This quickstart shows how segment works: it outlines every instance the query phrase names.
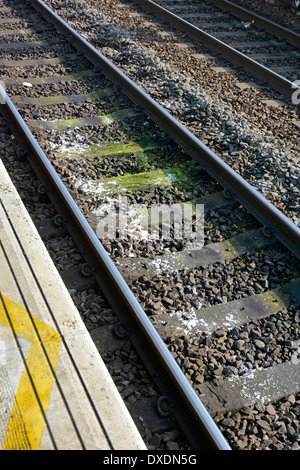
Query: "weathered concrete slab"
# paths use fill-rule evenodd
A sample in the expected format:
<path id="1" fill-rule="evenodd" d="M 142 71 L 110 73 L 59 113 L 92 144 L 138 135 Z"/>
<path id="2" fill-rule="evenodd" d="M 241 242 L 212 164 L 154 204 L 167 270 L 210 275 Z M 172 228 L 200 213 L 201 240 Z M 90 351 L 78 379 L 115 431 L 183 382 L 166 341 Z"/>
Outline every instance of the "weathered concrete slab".
<path id="1" fill-rule="evenodd" d="M 127 109 L 123 110 L 117 111 L 107 115 L 99 116 L 95 116 L 87 118 L 81 118 L 59 119 L 53 121 L 33 120 L 28 120 L 27 123 L 30 128 L 35 129 L 50 129 L 59 130 L 63 131 L 69 128 L 91 126 L 104 126 L 112 124 L 114 122 L 118 121 L 137 117 L 141 115 L 141 112 L 138 112 L 133 109 Z"/>
<path id="2" fill-rule="evenodd" d="M 4 67 L 29 67 L 43 65 L 54 65 L 71 61 L 80 60 L 79 54 L 70 54 L 68 55 L 60 56 L 52 58 L 30 59 L 15 60 L 11 59 L 2 59 L 0 64 Z"/>
<path id="3" fill-rule="evenodd" d="M 205 308 L 195 310 L 191 312 L 178 310 L 169 314 L 159 313 L 156 319 L 157 323 L 156 328 L 162 337 L 173 334 L 174 335 L 186 334 L 193 335 L 200 331 L 204 331 L 211 333 L 219 328 L 224 327 L 228 329 L 241 326 L 252 320 L 264 318 L 277 313 L 283 308 L 288 307 L 295 302 L 300 303 L 300 279 L 295 279 L 280 287 L 258 294 Z"/>
<path id="4" fill-rule="evenodd" d="M 299 393 L 300 389 L 300 363 L 287 362 L 263 369 L 256 369 L 243 376 L 231 378 L 223 380 L 218 383 L 209 383 L 201 384 L 199 388 L 203 394 L 200 399 L 212 417 L 219 415 L 229 410 L 235 412 L 246 406 L 252 405 L 259 401 L 265 404 L 271 403 L 291 394 Z"/>
<path id="5" fill-rule="evenodd" d="M 223 242 L 209 244 L 198 250 L 185 250 L 178 252 L 168 254 L 154 258 L 129 258 L 118 260 L 117 266 L 119 271 L 127 281 L 131 281 L 145 275 L 152 277 L 157 274 L 161 273 L 165 270 L 169 270 L 192 269 L 196 267 L 204 266 L 214 262 L 232 259 L 254 249 L 258 249 L 269 246 L 274 243 L 274 240 L 265 237 L 260 229 L 256 229 L 245 233 L 232 238 Z"/>
<path id="6" fill-rule="evenodd" d="M 89 101 L 93 101 L 103 99 L 111 96 L 115 93 L 113 88 L 100 89 L 101 90 L 84 94 L 76 95 L 70 95 L 42 96 L 38 98 L 16 95 L 11 98 L 14 104 L 20 107 L 28 105 L 41 106 L 47 106 L 60 104 L 65 103 L 72 103 Z"/>
<path id="7" fill-rule="evenodd" d="M 2 79 L 6 84 L 8 86 L 23 86 L 24 82 L 28 83 L 32 85 L 40 85 L 44 84 L 66 82 L 75 81 L 79 81 L 83 79 L 88 77 L 92 77 L 96 80 L 103 76 L 100 72 L 98 72 L 93 69 L 84 70 L 79 72 L 73 73 L 75 74 L 59 75 L 52 76 L 32 77 L 27 77 L 22 79 L 15 77 L 2 77 Z"/>
<path id="8" fill-rule="evenodd" d="M 0 42 L 0 50 L 7 50 L 12 49 L 14 50 L 28 48 L 37 48 L 44 47 L 49 45 L 58 44 L 61 42 L 61 38 L 50 38 L 46 40 L 37 41 L 19 42 L 11 42 L 13 43 L 5 42 Z"/>

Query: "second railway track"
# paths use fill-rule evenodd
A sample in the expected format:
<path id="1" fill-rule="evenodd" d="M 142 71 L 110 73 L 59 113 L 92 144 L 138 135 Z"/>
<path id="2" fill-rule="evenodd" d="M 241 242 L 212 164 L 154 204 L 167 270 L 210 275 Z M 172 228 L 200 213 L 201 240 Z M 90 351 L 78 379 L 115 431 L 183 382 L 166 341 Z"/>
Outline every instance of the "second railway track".
<path id="1" fill-rule="evenodd" d="M 176 124 L 170 133 L 158 127 L 135 105 L 103 74 L 100 66 L 95 70 L 89 61 L 70 44 L 61 45 L 61 36 L 48 24 L 39 32 L 45 20 L 36 17 L 35 9 L 13 8 L 13 3 L 9 1 L 10 11 L 3 11 L 2 34 L 7 38 L 2 44 L 1 72 L 9 94 L 86 218 L 95 230 L 97 210 L 107 203 L 113 210 L 118 194 L 129 195 L 129 202 L 151 207 L 154 201 L 159 204 L 205 204 L 205 245 L 202 250 L 189 252 L 177 238 L 154 241 L 147 239 L 103 240 L 103 245 L 113 259 L 138 300 L 186 376 L 233 448 L 298 448 L 299 417 L 299 294 L 298 229 L 268 203 L 265 208 L 267 215 L 258 207 L 254 217 L 247 210 L 247 191 L 242 195 L 236 193 L 236 199 L 226 197 L 234 187 L 218 171 L 207 159 L 208 174 L 203 170 L 204 156 L 198 162 L 188 155 L 193 139 L 189 134 L 183 149 L 176 143 L 181 127 Z M 97 305 L 92 305 L 89 313 L 83 312 L 92 335 L 97 337 L 99 325 L 110 321 L 111 314 L 108 308 L 101 316 L 97 312 Z M 117 382 L 126 399 L 126 377 L 123 370 Z M 49 191 L 45 180 L 37 189 L 36 201 Z M 192 155 L 206 151 L 196 140 Z M 259 195 L 254 191 L 250 209 L 260 202 Z M 144 97 L 149 110 L 153 104 L 142 95 L 137 101 L 141 107 Z M 59 243 L 58 238 L 48 237 L 48 245 Z M 153 108 L 151 117 L 162 120 Z M 270 225 L 269 230 L 262 230 L 261 222 Z M 289 250 L 289 239 L 293 244 L 294 256 Z M 61 272 L 67 283 L 68 272 Z M 38 226 L 46 225 L 42 216 Z M 162 402 L 162 414 L 168 401 Z"/>
<path id="2" fill-rule="evenodd" d="M 277 89 L 285 94 L 290 94 L 290 84 L 298 78 L 299 68 L 299 56 L 300 36 L 295 32 L 226 0 L 217 0 L 210 2 L 172 2 L 160 1 L 156 3 L 146 0 L 140 3 L 150 11 L 156 13 L 187 34 L 205 43 L 216 52 L 220 53 L 238 66 L 245 67 L 249 72 L 273 85 Z"/>
<path id="3" fill-rule="evenodd" d="M 140 86 L 199 138 L 204 143 L 297 224 L 299 220 L 299 208 L 296 184 L 299 171 L 298 157 L 299 149 L 298 131 L 300 124 L 297 106 L 292 103 L 292 89 L 290 97 L 284 97 L 259 81 L 253 81 L 246 70 L 228 68 L 228 60 L 213 57 L 203 44 L 195 41 L 191 42 L 186 34 L 172 31 L 171 26 L 144 12 L 140 6 L 137 12 L 137 5 L 102 2 L 101 8 L 95 9 L 95 3 L 87 8 L 77 0 L 71 13 L 62 4 L 58 11 L 73 22 L 81 33 Z"/>
<path id="4" fill-rule="evenodd" d="M 154 14 L 159 20 L 163 19 L 173 27 L 194 40 L 206 45 L 209 49 L 225 58 L 236 66 L 245 70 L 253 76 L 272 86 L 283 95 L 289 95 L 293 85 L 290 77 L 296 75 L 298 71 L 299 47 L 299 35 L 294 32 L 273 23 L 230 2 L 220 0 L 212 4 L 208 2 L 199 4 L 194 2 L 181 4 L 164 2 L 156 3 L 149 0 L 145 0 L 138 4 L 150 14 Z M 295 86 L 299 88 L 296 81 Z"/>

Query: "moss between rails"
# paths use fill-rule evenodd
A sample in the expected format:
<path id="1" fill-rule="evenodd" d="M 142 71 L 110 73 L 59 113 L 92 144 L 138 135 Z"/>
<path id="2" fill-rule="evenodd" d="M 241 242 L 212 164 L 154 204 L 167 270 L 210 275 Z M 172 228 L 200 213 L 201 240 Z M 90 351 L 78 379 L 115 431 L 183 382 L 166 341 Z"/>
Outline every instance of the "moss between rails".
<path id="1" fill-rule="evenodd" d="M 269 239 L 263 235 L 262 229 L 260 228 L 254 229 L 250 225 L 246 231 L 241 230 L 239 234 L 235 234 L 232 238 L 224 240 L 221 242 L 224 247 L 223 255 L 225 259 L 232 259 L 233 257 L 237 257 L 246 252 L 253 250 L 260 251 L 258 250 L 265 249 L 274 244 L 275 244 L 275 240 Z"/>
<path id="2" fill-rule="evenodd" d="M 184 191 L 193 193 L 191 185 L 199 183 L 198 175 L 201 169 L 197 163 L 193 162 L 193 167 L 187 164 L 190 158 L 167 136 L 161 135 L 156 138 L 151 137 L 145 132 L 137 138 L 133 135 L 129 142 L 96 143 L 59 148 L 57 150 L 57 156 L 65 160 L 82 159 L 90 162 L 82 165 L 92 173 L 90 182 L 88 176 L 76 184 L 81 187 L 84 192 L 96 194 L 102 196 L 125 194 L 129 192 L 134 193 L 158 187 L 166 187 L 166 193 L 172 186 L 172 192 L 180 190 L 183 185 L 190 189 Z M 119 175 L 95 179 L 95 175 L 100 174 L 108 165 L 109 157 L 114 158 L 130 158 L 134 165 L 134 174 L 124 175 L 122 164 Z M 86 170 L 81 167 L 81 175 Z M 73 124 L 77 124 L 77 120 L 73 120 Z M 195 166 L 197 166 L 197 171 L 195 174 Z"/>
<path id="3" fill-rule="evenodd" d="M 55 125 L 55 127 L 59 130 L 63 130 L 68 128 L 69 127 L 82 127 L 85 125 L 81 119 L 72 118 L 74 119 L 60 120 L 52 121 Z"/>
<path id="4" fill-rule="evenodd" d="M 280 312 L 283 308 L 288 308 L 290 305 L 290 295 L 285 295 L 284 290 L 281 290 L 281 288 L 278 288 L 273 290 L 267 291 L 261 294 L 261 297 L 263 302 L 266 306 L 268 310 L 268 315 L 275 315 Z"/>
<path id="5" fill-rule="evenodd" d="M 140 116 L 142 113 L 137 111 L 133 109 L 125 109 L 121 110 L 105 115 L 101 115 L 90 118 L 68 119 L 59 119 L 55 121 L 49 121 L 49 124 L 59 130 L 63 130 L 74 127 L 84 127 L 94 120 L 95 122 L 98 121 L 103 125 L 109 125 L 119 120 L 133 118 Z"/>
<path id="6" fill-rule="evenodd" d="M 113 142 L 115 143 L 101 144 L 92 144 L 80 147 L 76 146 L 72 146 L 61 149 L 61 147 L 57 150 L 58 157 L 62 159 L 71 158 L 100 159 L 106 157 L 119 155 L 121 157 L 127 154 L 136 154 L 137 159 L 141 161 L 141 168 L 146 165 L 148 168 L 148 156 L 144 152 L 160 148 L 162 144 L 149 140 L 142 140 L 137 142 L 121 143 Z M 145 164 L 147 159 L 147 165 Z"/>
<path id="7" fill-rule="evenodd" d="M 136 167 L 139 173 L 140 172 L 144 172 L 148 170 L 150 165 L 149 161 L 148 156 L 146 153 L 141 151 L 136 154 Z"/>
<path id="8" fill-rule="evenodd" d="M 152 188 L 163 186 L 167 187 L 175 184 L 186 183 L 190 180 L 190 175 L 181 168 L 170 168 L 158 169 L 146 172 L 143 172 L 131 175 L 119 176 L 112 178 L 108 178 L 104 180 L 90 181 L 83 182 L 82 188 L 84 192 L 88 192 L 95 193 L 101 196 L 111 196 L 126 195 L 126 193 L 134 193 Z"/>
<path id="9" fill-rule="evenodd" d="M 10 30 L 1 30 L 1 36 L 14 35 L 20 35 L 21 30 L 19 29 L 12 29 Z M 23 35 L 28 34 L 34 34 L 36 33 L 36 29 L 34 28 L 28 28 L 26 29 L 22 29 L 22 33 Z"/>

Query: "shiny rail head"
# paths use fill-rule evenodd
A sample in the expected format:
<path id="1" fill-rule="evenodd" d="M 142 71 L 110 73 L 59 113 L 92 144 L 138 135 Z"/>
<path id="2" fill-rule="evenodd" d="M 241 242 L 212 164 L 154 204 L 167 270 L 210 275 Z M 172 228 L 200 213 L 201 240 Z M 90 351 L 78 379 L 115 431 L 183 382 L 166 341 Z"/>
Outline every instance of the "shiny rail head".
<path id="1" fill-rule="evenodd" d="M 300 103 L 300 79 L 298 80 L 297 80 L 292 83 L 292 87 L 291 100 L 294 105 L 299 105 Z"/>
<path id="2" fill-rule="evenodd" d="M 6 104 L 7 100 L 7 96 L 6 89 L 4 81 L 0 80 L 0 104 Z"/>

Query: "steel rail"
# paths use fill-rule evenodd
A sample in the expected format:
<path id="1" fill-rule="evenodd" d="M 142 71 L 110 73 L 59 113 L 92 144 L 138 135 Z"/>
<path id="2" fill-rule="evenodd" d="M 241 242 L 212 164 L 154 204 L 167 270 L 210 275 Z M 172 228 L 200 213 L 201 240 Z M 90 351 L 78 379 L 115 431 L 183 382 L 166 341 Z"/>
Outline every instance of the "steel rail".
<path id="1" fill-rule="evenodd" d="M 291 97 L 294 89 L 300 88 L 298 85 L 294 86 L 292 82 L 261 64 L 217 38 L 190 23 L 184 19 L 157 4 L 151 0 L 132 0 L 136 3 L 143 6 L 148 12 L 157 14 L 158 18 L 168 21 L 173 26 L 198 41 L 202 41 L 206 46 L 214 52 L 223 55 L 221 56 L 240 67 L 243 67 L 254 76 L 266 83 L 267 87 L 271 85 L 277 91 L 283 95 Z"/>
<path id="2" fill-rule="evenodd" d="M 31 132 L 2 86 L 0 84 L 0 111 L 7 121 L 12 131 L 25 151 L 29 162 L 45 188 L 46 192 L 63 219 L 65 225 L 78 248 L 88 264 L 89 268 L 117 315 L 123 320 L 126 334 L 133 343 L 151 376 L 158 386 L 161 393 L 167 397 L 163 404 L 168 404 L 170 413 L 174 415 L 194 450 L 232 450 L 227 442 L 160 337 L 121 275 L 57 174 Z"/>
<path id="3" fill-rule="evenodd" d="M 62 182 L 19 113 L 0 84 L 0 94 L 5 97 L 5 104 L 0 104 L 0 111 L 7 121 L 12 131 L 25 151 L 30 164 L 45 188 L 47 194 L 54 205 L 78 248 L 85 259 L 91 274 L 96 280 L 116 313 L 123 320 L 126 335 L 133 343 L 152 377 L 167 400 L 171 410 L 194 449 L 199 450 L 230 450 L 230 447 L 169 351 L 163 342 L 111 259 Z"/>
<path id="4" fill-rule="evenodd" d="M 40 0 L 31 0 L 32 4 L 52 22 L 54 22 L 58 30 L 69 37 L 74 45 L 85 54 L 88 59 L 102 70 L 115 84 L 119 86 L 128 97 L 145 111 L 147 115 L 172 137 L 176 143 L 184 149 L 190 155 L 217 181 L 253 215 L 257 218 L 268 231 L 270 236 L 274 236 L 292 252 L 300 260 L 300 229 L 259 192 L 239 175 L 219 157 L 207 147 L 194 135 L 187 129 L 120 70 L 45 4 Z"/>
<path id="5" fill-rule="evenodd" d="M 254 22 L 254 26 L 262 28 L 287 40 L 291 44 L 299 48 L 300 46 L 300 35 L 295 32 L 276 23 L 264 17 L 230 1 L 226 0 L 207 0 L 209 3 L 222 9 L 226 9 L 235 16 L 239 17 L 239 18 Z"/>

